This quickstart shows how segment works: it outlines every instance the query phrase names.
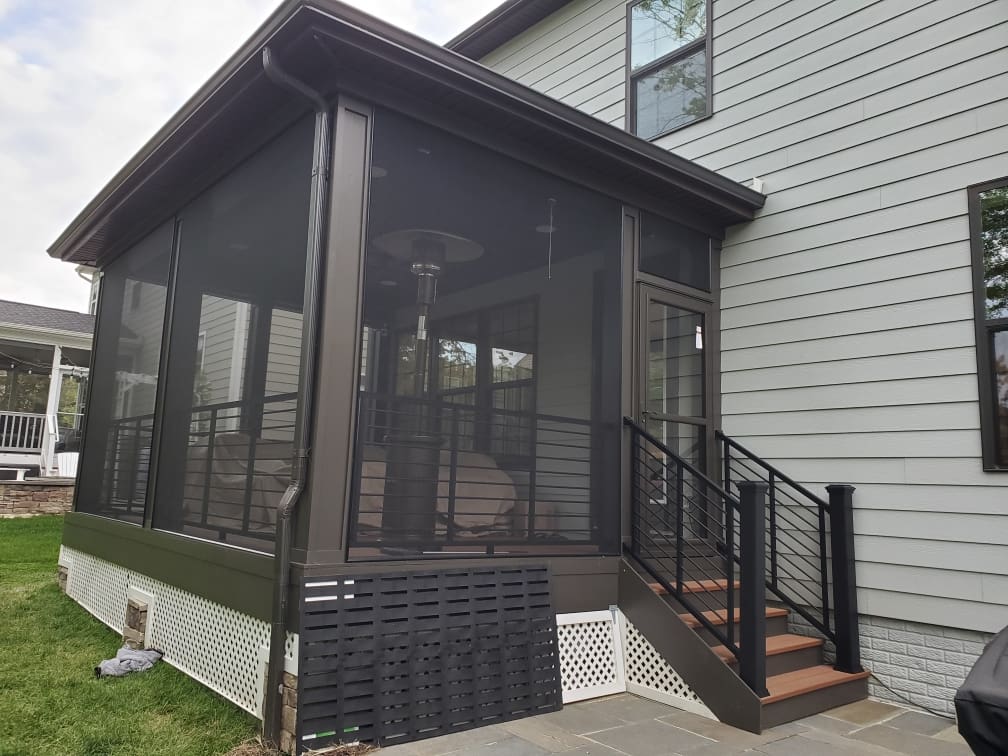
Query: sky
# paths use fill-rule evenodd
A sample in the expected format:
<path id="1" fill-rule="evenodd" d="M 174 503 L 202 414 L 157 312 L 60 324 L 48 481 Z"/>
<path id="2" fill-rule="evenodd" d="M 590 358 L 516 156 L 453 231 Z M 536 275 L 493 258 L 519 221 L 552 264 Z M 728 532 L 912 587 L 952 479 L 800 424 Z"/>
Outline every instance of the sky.
<path id="1" fill-rule="evenodd" d="M 0 0 L 0 293 L 0 298 L 81 311 L 87 310 L 89 285 L 79 278 L 73 265 L 50 259 L 45 251 L 104 185 L 277 7 L 278 0 Z M 502 0 L 350 0 L 349 4 L 440 44 L 446 41 L 497 6 Z"/>

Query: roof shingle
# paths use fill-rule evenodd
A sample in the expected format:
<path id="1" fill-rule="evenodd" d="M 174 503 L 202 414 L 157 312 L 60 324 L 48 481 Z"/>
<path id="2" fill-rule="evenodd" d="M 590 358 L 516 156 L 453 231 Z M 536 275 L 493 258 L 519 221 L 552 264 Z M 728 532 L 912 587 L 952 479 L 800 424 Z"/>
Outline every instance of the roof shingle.
<path id="1" fill-rule="evenodd" d="M 0 325 L 4 324 L 44 328 L 74 332 L 84 334 L 92 334 L 94 329 L 94 316 L 90 314 L 5 300 L 0 300 Z"/>

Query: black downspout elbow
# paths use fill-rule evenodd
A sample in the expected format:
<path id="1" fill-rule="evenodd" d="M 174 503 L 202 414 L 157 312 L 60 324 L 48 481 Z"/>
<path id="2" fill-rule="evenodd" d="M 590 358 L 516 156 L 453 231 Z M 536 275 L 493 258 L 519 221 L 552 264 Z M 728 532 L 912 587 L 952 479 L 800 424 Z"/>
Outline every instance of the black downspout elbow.
<path id="1" fill-rule="evenodd" d="M 276 509 L 276 546 L 270 642 L 263 707 L 263 731 L 266 742 L 279 745 L 282 719 L 282 689 L 286 641 L 292 535 L 292 518 L 297 508 L 306 480 L 314 402 L 317 343 L 321 313 L 320 288 L 324 250 L 325 212 L 328 204 L 331 139 L 331 118 L 329 105 L 322 95 L 280 68 L 268 46 L 262 53 L 263 71 L 272 82 L 309 100 L 315 108 L 314 145 L 310 195 L 302 343 L 299 380 L 300 414 L 294 441 L 295 450 L 290 483 Z"/>

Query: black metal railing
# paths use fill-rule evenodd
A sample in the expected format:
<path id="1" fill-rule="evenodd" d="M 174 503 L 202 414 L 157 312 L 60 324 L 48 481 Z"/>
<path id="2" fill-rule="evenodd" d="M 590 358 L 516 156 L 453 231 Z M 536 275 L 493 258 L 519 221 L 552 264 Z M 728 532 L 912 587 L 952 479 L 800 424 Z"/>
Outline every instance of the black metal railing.
<path id="1" fill-rule="evenodd" d="M 131 520 L 142 521 L 145 509 L 154 418 L 153 413 L 117 419 L 110 424 L 107 440 L 105 463 L 101 492 L 101 499 L 105 507 L 113 512 L 116 517 Z"/>
<path id="2" fill-rule="evenodd" d="M 194 407 L 191 413 L 183 493 L 183 525 L 186 529 L 212 533 L 222 542 L 235 535 L 272 542 L 275 535 L 275 509 L 290 481 L 298 394 L 285 392 L 250 401 L 234 401 Z"/>
<path id="3" fill-rule="evenodd" d="M 687 612 L 738 660 L 739 677 L 758 695 L 766 696 L 766 643 L 765 582 L 763 578 L 765 485 L 759 483 L 741 484 L 738 497 L 724 489 L 631 419 L 623 418 L 631 433 L 631 555 Z"/>
<path id="4" fill-rule="evenodd" d="M 720 445 L 724 489 L 737 492 L 740 485 L 755 481 L 767 485 L 766 528 L 767 553 L 765 562 L 766 586 L 769 593 L 837 646 L 837 669 L 852 672 L 860 671 L 853 537 L 852 495 L 855 488 L 845 485 L 827 486 L 828 499 L 823 499 L 719 430 L 716 437 Z"/>
<path id="5" fill-rule="evenodd" d="M 290 479 L 297 404 L 297 393 L 284 393 L 249 401 L 242 400 L 197 406 L 191 410 L 182 469 L 174 472 L 182 476 L 180 517 L 174 526 L 187 532 L 222 541 L 237 536 L 272 542 L 275 534 L 275 509 Z M 101 497 L 106 509 L 122 519 L 143 520 L 149 483 L 154 416 L 147 414 L 116 419 L 110 425 Z"/>
<path id="6" fill-rule="evenodd" d="M 556 547 L 557 553 L 597 550 L 604 531 L 597 505 L 598 470 L 592 470 L 599 440 L 593 421 L 526 411 L 482 407 L 448 397 L 422 398 L 362 392 L 360 397 L 353 487 L 350 540 L 353 558 L 394 558 L 404 553 L 435 556 L 518 553 L 521 546 Z"/>

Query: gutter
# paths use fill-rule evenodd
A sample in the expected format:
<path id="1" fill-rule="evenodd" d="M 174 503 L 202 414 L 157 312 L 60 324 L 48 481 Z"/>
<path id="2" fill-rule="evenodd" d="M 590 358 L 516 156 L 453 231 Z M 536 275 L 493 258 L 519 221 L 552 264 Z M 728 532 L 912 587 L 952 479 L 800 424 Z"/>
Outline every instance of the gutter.
<path id="1" fill-rule="evenodd" d="M 329 197 L 329 173 L 331 161 L 331 118 L 329 104 L 321 94 L 281 69 L 269 47 L 262 51 L 262 65 L 267 78 L 275 84 L 309 100 L 315 109 L 315 128 L 310 197 L 301 358 L 298 390 L 301 401 L 300 421 L 295 431 L 293 464 L 290 483 L 276 509 L 276 553 L 274 559 L 274 588 L 270 642 L 263 710 L 264 739 L 276 745 L 280 741 L 282 706 L 282 687 L 286 641 L 292 537 L 292 520 L 305 486 L 308 466 L 311 424 L 314 409 L 315 369 L 320 314 L 320 281 L 324 261 L 323 236 L 325 225 L 325 211 Z"/>

